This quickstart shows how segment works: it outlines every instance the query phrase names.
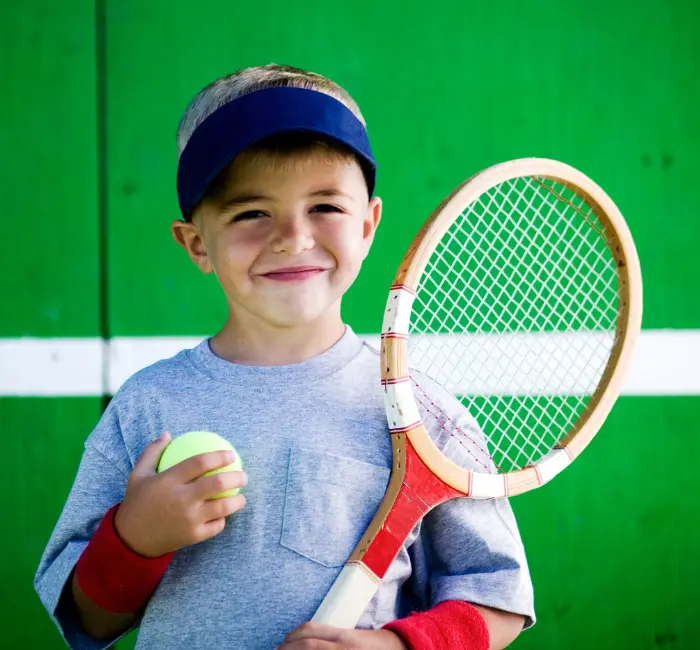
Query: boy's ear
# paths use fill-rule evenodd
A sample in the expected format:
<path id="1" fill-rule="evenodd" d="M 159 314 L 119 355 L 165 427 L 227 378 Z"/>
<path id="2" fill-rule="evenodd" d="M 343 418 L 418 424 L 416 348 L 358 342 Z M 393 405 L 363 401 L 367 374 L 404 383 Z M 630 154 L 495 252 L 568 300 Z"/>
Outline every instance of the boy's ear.
<path id="1" fill-rule="evenodd" d="M 382 200 L 378 197 L 374 197 L 369 201 L 363 227 L 363 238 L 365 242 L 365 259 L 368 254 L 373 241 L 376 230 L 380 222 L 382 213 Z"/>
<path id="2" fill-rule="evenodd" d="M 213 267 L 206 248 L 202 234 L 199 227 L 194 222 L 185 222 L 181 220 L 174 220 L 171 225 L 171 232 L 176 242 L 185 249 L 192 260 L 202 272 L 209 274 L 213 272 Z"/>

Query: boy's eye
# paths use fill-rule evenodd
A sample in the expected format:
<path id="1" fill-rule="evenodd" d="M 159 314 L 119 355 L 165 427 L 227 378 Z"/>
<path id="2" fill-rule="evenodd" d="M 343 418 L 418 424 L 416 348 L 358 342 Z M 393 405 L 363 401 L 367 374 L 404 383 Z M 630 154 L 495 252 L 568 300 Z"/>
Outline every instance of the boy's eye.
<path id="1" fill-rule="evenodd" d="M 263 217 L 267 214 L 259 210 L 251 210 L 239 214 L 235 216 L 232 220 L 234 222 L 253 220 Z"/>
<path id="2" fill-rule="evenodd" d="M 320 204 L 312 207 L 312 212 L 319 212 L 323 213 L 332 212 L 343 212 L 339 207 L 328 204 Z"/>

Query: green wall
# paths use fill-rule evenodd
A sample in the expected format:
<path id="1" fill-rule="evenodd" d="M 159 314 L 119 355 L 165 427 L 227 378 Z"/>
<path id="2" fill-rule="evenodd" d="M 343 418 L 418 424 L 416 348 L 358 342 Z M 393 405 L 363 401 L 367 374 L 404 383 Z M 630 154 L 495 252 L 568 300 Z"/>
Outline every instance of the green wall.
<path id="1" fill-rule="evenodd" d="M 202 335 L 215 330 L 224 314 L 219 292 L 211 278 L 200 275 L 171 240 L 167 225 L 176 215 L 174 133 L 180 114 L 193 94 L 212 79 L 241 67 L 270 62 L 287 63 L 324 73 L 347 87 L 363 108 L 380 165 L 378 191 L 385 201 L 385 217 L 374 251 L 345 304 L 345 316 L 358 332 L 378 332 L 386 290 L 401 255 L 418 227 L 443 196 L 468 175 L 492 163 L 531 155 L 558 158 L 587 172 L 612 195 L 627 218 L 638 245 L 645 282 L 645 328 L 700 329 L 697 271 L 700 123 L 700 7 L 695 0 L 651 1 L 434 2 L 411 6 L 399 1 L 299 2 L 242 3 L 127 0 L 58 3 L 36 0 L 0 7 L 0 187 L 5 243 L 0 261 L 0 337 L 68 337 Z M 700 455 L 697 428 L 700 397 L 621 398 L 603 430 L 581 459 L 552 486 L 513 500 L 531 563 L 540 623 L 516 642 L 516 648 L 699 648 L 700 634 L 692 608 L 700 582 L 699 502 L 693 491 L 695 469 L 683 461 Z M 6 443 L 0 557 L 0 648 L 54 648 L 61 644 L 32 589 L 33 573 L 77 468 L 82 442 L 100 415 L 100 398 L 0 398 L 0 431 Z"/>
<path id="2" fill-rule="evenodd" d="M 0 259 L 0 337 L 86 337 L 99 335 L 99 224 L 96 217 L 97 187 L 95 28 L 94 9 L 90 2 L 40 2 L 0 3 L 0 185 L 3 250 Z M 102 410 L 99 398 L 61 399 L 0 398 L 0 434 L 3 443 L 1 491 L 0 580 L 0 648 L 61 648 L 60 640 L 33 590 L 32 583 L 38 561 L 72 483 L 85 438 Z"/>

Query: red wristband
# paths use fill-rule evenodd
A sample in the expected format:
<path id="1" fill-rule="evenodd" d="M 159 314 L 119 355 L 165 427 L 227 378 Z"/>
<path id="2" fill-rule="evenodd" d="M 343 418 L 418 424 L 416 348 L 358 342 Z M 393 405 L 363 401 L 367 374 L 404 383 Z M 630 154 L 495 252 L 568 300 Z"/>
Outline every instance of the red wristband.
<path id="1" fill-rule="evenodd" d="M 162 578 L 174 554 L 169 553 L 156 558 L 148 558 L 140 555 L 128 548 L 118 535 L 114 525 L 114 517 L 119 503 L 108 511 L 78 561 L 76 567 L 76 579 L 81 589 L 92 602 L 103 609 L 113 613 L 132 613 L 141 609 L 147 602 Z"/>
<path id="2" fill-rule="evenodd" d="M 487 625 L 481 613 L 471 604 L 461 601 L 452 600 L 442 602 L 426 612 L 412 614 L 406 618 L 390 622 L 383 628 L 394 632 L 413 650 L 490 650 L 490 637 Z"/>

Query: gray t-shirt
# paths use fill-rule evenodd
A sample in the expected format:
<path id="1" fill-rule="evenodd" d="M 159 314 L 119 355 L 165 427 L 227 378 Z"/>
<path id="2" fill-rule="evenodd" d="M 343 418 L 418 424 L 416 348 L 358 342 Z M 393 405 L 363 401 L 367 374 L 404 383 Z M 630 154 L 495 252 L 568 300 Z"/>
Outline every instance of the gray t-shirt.
<path id="1" fill-rule="evenodd" d="M 328 351 L 304 362 L 282 367 L 262 367 L 233 364 L 214 355 L 208 341 L 138 372 L 119 390 L 88 439 L 75 482 L 38 568 L 34 587 L 71 648 L 107 648 L 111 642 L 91 639 L 58 607 L 62 591 L 79 557 L 106 511 L 124 498 L 129 473 L 147 445 L 166 430 L 174 436 L 193 430 L 211 430 L 228 439 L 241 454 L 249 480 L 246 509 L 230 518 L 224 531 L 213 539 L 178 551 L 140 621 L 137 649 L 159 648 L 271 650 L 292 630 L 311 618 L 379 506 L 389 479 L 392 454 L 380 383 L 378 353 L 347 328 L 344 337 Z M 517 613 L 534 620 L 532 585 L 514 517 L 508 501 L 457 499 L 437 507 L 413 530 L 358 627 L 377 628 L 389 621 L 449 599 L 458 599 Z M 431 395 L 456 421 L 468 414 L 455 412 L 457 402 Z"/>

